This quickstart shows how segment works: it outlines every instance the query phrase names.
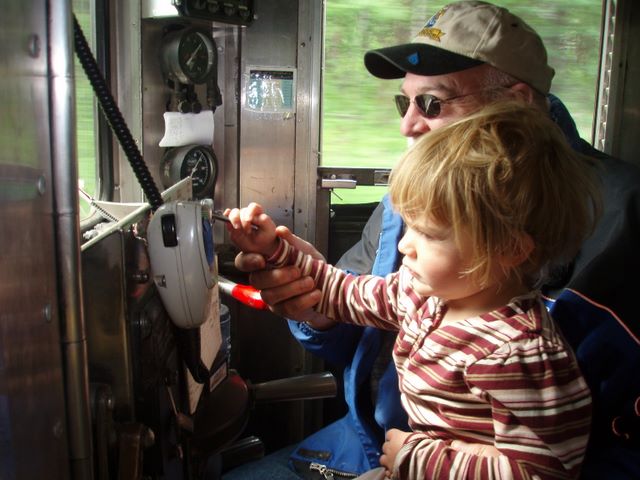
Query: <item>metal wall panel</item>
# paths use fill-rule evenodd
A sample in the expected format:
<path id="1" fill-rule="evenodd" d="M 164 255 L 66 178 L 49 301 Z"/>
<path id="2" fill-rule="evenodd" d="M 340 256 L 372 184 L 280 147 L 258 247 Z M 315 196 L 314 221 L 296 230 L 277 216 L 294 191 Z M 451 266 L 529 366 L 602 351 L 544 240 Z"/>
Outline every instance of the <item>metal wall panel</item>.
<path id="1" fill-rule="evenodd" d="M 84 313 L 88 323 L 87 330 L 88 357 L 92 383 L 107 384 L 112 390 L 115 410 L 114 417 L 121 421 L 134 421 L 134 397 L 133 380 L 134 366 L 131 359 L 129 328 L 127 324 L 125 283 L 126 275 L 124 236 L 122 231 L 116 231 L 84 251 L 82 255 L 82 262 L 84 303 Z"/>
<path id="2" fill-rule="evenodd" d="M 0 122 L 0 248 L 2 252 L 0 267 L 0 478 L 30 479 L 35 478 L 69 479 L 68 455 L 57 293 L 51 147 L 50 114 L 49 104 L 47 2 L 40 0 L 14 0 L 3 3 L 3 13 L 0 19 L 0 102 L 3 112 Z"/>
<path id="3" fill-rule="evenodd" d="M 295 186 L 294 233 L 314 243 L 318 235 L 316 218 L 317 170 L 320 160 L 320 111 L 322 58 L 323 40 L 323 3 L 315 0 L 299 1 L 298 32 L 298 85 L 296 123 L 296 152 L 295 159 L 296 165 Z M 326 255 L 326 251 L 321 251 Z"/>
<path id="4" fill-rule="evenodd" d="M 239 96 L 239 150 L 237 184 L 238 197 L 225 196 L 227 202 L 237 201 L 241 207 L 252 201 L 261 203 L 277 224 L 285 225 L 303 236 L 312 235 L 314 225 L 308 225 L 314 216 L 314 188 L 308 189 L 309 175 L 315 177 L 313 142 L 313 135 L 310 131 L 311 112 L 317 112 L 317 104 L 311 88 L 313 64 L 319 69 L 319 57 L 315 65 L 312 56 L 317 50 L 311 38 L 310 18 L 306 17 L 303 27 L 299 28 L 301 10 L 307 15 L 312 10 L 307 1 L 289 0 L 276 0 L 267 2 L 256 2 L 256 18 L 250 26 L 242 29 L 240 35 Z M 232 310 L 232 366 L 245 378 L 255 382 L 274 380 L 314 372 L 310 357 L 291 335 L 284 319 L 267 312 L 261 312 L 241 307 Z M 321 405 L 321 401 L 297 401 L 284 404 L 267 404 L 258 406 L 253 410 L 246 433 L 260 435 L 268 451 L 293 443 L 311 433 L 307 419 L 316 418 Z M 252 110 L 247 103 L 248 71 L 252 66 L 267 71 L 271 68 L 296 70 L 295 94 L 296 106 L 292 113 Z M 301 29 L 305 44 L 301 45 Z M 231 202 L 224 206 L 235 206 Z"/>
<path id="5" fill-rule="evenodd" d="M 265 207 L 276 223 L 293 227 L 294 182 L 296 118 L 295 114 L 279 113 L 268 113 L 250 110 L 246 102 L 247 88 L 247 69 L 252 66 L 281 68 L 286 67 L 295 68 L 297 63 L 298 5 L 297 0 L 281 0 L 268 2 L 257 2 L 256 9 L 257 20 L 245 30 L 241 64 L 241 96 L 240 100 L 241 116 L 239 179 L 240 193 L 240 205 L 245 205 L 251 201 L 257 201 Z"/>

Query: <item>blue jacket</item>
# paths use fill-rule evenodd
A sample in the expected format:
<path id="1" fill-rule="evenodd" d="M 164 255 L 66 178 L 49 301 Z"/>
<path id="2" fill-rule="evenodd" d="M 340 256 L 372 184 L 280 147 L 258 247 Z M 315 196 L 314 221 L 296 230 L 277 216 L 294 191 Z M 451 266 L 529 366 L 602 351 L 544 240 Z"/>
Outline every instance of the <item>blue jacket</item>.
<path id="1" fill-rule="evenodd" d="M 619 161 L 594 149 L 579 136 L 573 120 L 564 106 L 557 98 L 550 96 L 552 117 L 564 132 L 574 149 L 592 157 L 602 166 L 600 171 L 603 184 L 604 211 L 597 228 L 572 264 L 566 267 L 544 290 L 548 297 L 548 305 L 574 349 L 593 396 L 594 406 L 594 425 L 583 474 L 584 478 L 640 478 L 640 373 L 640 322 L 634 297 L 639 292 L 640 258 L 640 170 L 630 163 Z M 380 383 L 375 407 L 368 401 L 369 381 L 376 357 L 388 355 L 389 343 L 385 341 L 385 331 L 342 324 L 327 331 L 319 332 L 302 323 L 290 321 L 290 328 L 295 337 L 311 352 L 333 364 L 344 367 L 344 392 L 349 414 L 302 441 L 292 454 L 292 459 L 319 463 L 340 471 L 360 474 L 377 466 L 385 430 L 391 428 L 407 429 L 406 416 L 400 404 L 395 367 L 389 362 Z M 400 259 L 397 247 L 404 225 L 385 197 L 367 224 L 362 239 L 337 263 L 341 268 L 357 273 L 384 275 L 396 270 Z"/>
<path id="2" fill-rule="evenodd" d="M 550 97 L 552 117 L 565 133 L 574 149 L 595 159 L 600 168 L 603 199 L 603 212 L 596 229 L 576 257 L 554 284 L 550 282 L 545 288 L 551 313 L 575 351 L 580 366 L 592 393 L 594 414 L 590 443 L 582 470 L 582 478 L 640 479 L 640 316 L 636 297 L 640 290 L 640 170 L 633 164 L 613 158 L 596 150 L 580 138 L 571 117 L 562 103 L 556 97 Z"/>

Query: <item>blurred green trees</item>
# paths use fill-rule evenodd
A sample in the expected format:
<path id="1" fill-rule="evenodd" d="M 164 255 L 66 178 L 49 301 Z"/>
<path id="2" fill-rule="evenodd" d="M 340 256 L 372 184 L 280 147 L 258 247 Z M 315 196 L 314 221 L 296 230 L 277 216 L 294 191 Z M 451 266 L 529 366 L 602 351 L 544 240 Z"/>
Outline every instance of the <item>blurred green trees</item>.
<path id="1" fill-rule="evenodd" d="M 370 75 L 363 65 L 363 55 L 368 50 L 408 42 L 432 15 L 449 2 L 424 0 L 326 0 L 324 77 L 323 81 L 322 164 L 330 166 L 352 166 L 391 167 L 406 147 L 406 140 L 399 133 L 399 119 L 391 98 L 399 90 L 400 80 L 380 80 Z M 582 137 L 591 140 L 597 83 L 602 7 L 601 2 L 592 0 L 541 0 L 534 2 L 519 0 L 503 0 L 495 2 L 520 16 L 539 33 L 545 42 L 549 57 L 549 63 L 556 71 L 551 91 L 561 98 L 572 113 Z M 370 201 L 380 197 L 382 190 L 359 188 L 351 192 L 339 191 L 339 195 L 349 202 Z"/>

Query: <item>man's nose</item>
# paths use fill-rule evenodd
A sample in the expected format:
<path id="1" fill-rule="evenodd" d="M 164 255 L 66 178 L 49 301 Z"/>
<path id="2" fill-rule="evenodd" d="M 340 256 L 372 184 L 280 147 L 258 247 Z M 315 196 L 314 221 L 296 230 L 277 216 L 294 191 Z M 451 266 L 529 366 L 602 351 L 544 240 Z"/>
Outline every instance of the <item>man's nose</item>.
<path id="1" fill-rule="evenodd" d="M 403 136 L 411 138 L 416 138 L 430 131 L 430 128 L 427 120 L 421 113 L 414 103 L 412 101 L 405 115 L 402 119 L 400 129 Z"/>

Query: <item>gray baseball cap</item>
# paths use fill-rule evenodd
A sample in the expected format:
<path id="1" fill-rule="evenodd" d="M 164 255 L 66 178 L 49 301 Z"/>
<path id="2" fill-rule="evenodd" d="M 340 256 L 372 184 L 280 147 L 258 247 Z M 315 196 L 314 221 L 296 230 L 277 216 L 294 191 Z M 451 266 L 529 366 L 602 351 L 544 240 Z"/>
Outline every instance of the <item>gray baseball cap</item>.
<path id="1" fill-rule="evenodd" d="M 385 79 L 402 78 L 407 72 L 428 76 L 453 73 L 486 63 L 528 84 L 542 93 L 548 94 L 555 71 L 547 64 L 547 53 L 541 38 L 527 23 L 504 8 L 481 1 L 461 1 L 448 4 L 430 18 L 411 43 L 367 51 L 364 58 L 366 68 L 374 76 Z"/>

